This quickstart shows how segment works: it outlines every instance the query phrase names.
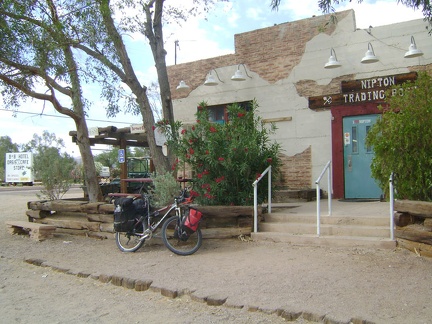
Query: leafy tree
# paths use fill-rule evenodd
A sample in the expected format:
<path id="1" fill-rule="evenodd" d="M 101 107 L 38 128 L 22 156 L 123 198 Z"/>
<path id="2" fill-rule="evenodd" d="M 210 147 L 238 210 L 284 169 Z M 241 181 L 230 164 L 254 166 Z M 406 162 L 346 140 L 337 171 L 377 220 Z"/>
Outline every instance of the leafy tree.
<path id="1" fill-rule="evenodd" d="M 102 95 L 107 101 L 107 115 L 114 116 L 120 109 L 119 102 L 124 102 L 127 110 L 141 113 L 145 129 L 150 130 L 155 122 L 147 87 L 141 84 L 135 72 L 123 36 L 132 33 L 139 32 L 147 38 L 152 52 L 158 76 L 159 91 L 163 117 L 174 125 L 171 96 L 165 60 L 166 53 L 162 31 L 164 23 L 177 22 L 186 19 L 188 15 L 198 13 L 201 4 L 205 12 L 215 0 L 192 0 L 195 5 L 191 10 L 181 10 L 173 6 L 165 5 L 165 0 L 134 1 L 120 0 L 113 3 L 109 0 L 96 0 L 92 2 L 84 0 L 24 0 L 19 2 L 12 0 L 4 0 L 0 7 L 0 24 L 5 32 L 0 37 L 3 47 L 0 53 L 0 78 L 7 86 L 2 95 L 10 94 L 8 105 L 13 106 L 26 96 L 50 101 L 58 111 L 72 117 L 77 125 L 78 143 L 86 172 L 90 199 L 101 199 L 100 190 L 96 198 L 96 190 L 92 193 L 97 181 L 94 164 L 89 147 L 88 132 L 85 123 L 85 108 L 81 90 L 81 81 L 98 82 L 102 87 Z M 156 170 L 161 173 L 169 170 L 171 156 L 165 157 L 160 147 L 156 146 L 153 132 L 147 131 L 147 138 L 151 155 L 155 163 Z M 61 105 L 56 95 L 56 91 L 71 98 L 73 109 L 68 109 Z M 85 62 L 80 65 L 75 59 L 71 47 L 80 51 Z M 47 87 L 46 91 L 35 92 L 34 86 L 43 84 Z M 131 93 L 125 93 L 119 83 L 125 84 Z M 35 64 L 29 64 L 28 59 L 36 60 Z M 63 86 L 65 81 L 71 81 L 67 87 Z"/>
<path id="2" fill-rule="evenodd" d="M 8 136 L 1 136 L 0 139 L 0 178 L 3 182 L 5 179 L 5 159 L 6 153 L 9 153 L 18 152 L 18 145 L 12 142 L 11 138 Z"/>
<path id="3" fill-rule="evenodd" d="M 55 135 L 48 132 L 44 131 L 41 137 L 35 134 L 30 142 L 24 145 L 24 150 L 34 152 L 34 157 L 33 166 L 35 177 L 42 181 L 44 188 L 38 196 L 40 198 L 52 200 L 59 199 L 69 190 L 74 180 L 72 176 L 72 172 L 76 165 L 75 159 L 69 155 L 60 151 L 64 144 L 62 139 L 57 139 Z"/>
<path id="4" fill-rule="evenodd" d="M 269 135 L 275 132 L 275 126 L 271 125 L 269 130 L 264 124 L 262 120 L 255 114 L 258 106 L 255 100 L 247 110 L 237 104 L 229 105 L 227 109 L 229 120 L 223 124 L 209 122 L 209 111 L 205 102 L 201 103 L 196 114 L 197 123 L 190 127 L 181 129 L 181 123 L 177 123 L 174 132 L 180 131 L 182 136 L 178 138 L 172 134 L 171 129 L 164 120 L 157 125 L 167 136 L 169 149 L 173 150 L 179 158 L 174 168 L 182 168 L 185 164 L 191 168 L 194 174 L 194 193 L 197 197 L 197 202 L 207 205 L 253 205 L 253 189 L 252 184 L 268 166 L 272 164 L 272 178 L 276 178 L 280 162 L 278 155 L 280 148 L 279 144 L 270 142 Z M 267 186 L 259 186 L 259 201 L 263 201 L 267 196 Z"/>
<path id="5" fill-rule="evenodd" d="M 367 136 L 367 144 L 373 147 L 375 154 L 371 168 L 373 177 L 377 180 L 383 190 L 388 191 L 388 182 L 390 174 L 394 172 L 395 178 L 396 197 L 404 199 L 432 201 L 432 147 L 429 143 L 432 143 L 432 77 L 424 72 L 420 72 L 416 81 L 408 82 L 389 91 L 386 100 L 389 106 L 381 107 L 383 115 L 371 129 Z"/>
<path id="6" fill-rule="evenodd" d="M 97 180 L 93 157 L 91 152 L 86 119 L 86 102 L 82 94 L 82 80 L 91 79 L 91 74 L 87 74 L 77 62 L 72 46 L 68 41 L 74 32 L 72 23 L 77 23 L 81 15 L 89 14 L 91 7 L 87 1 L 80 1 L 76 3 L 71 1 L 37 0 L 2 0 L 0 4 L 0 24 L 2 32 L 0 34 L 0 85 L 6 106 L 13 109 L 29 98 L 33 98 L 51 103 L 58 112 L 74 119 L 77 131 L 78 145 L 84 166 L 86 182 L 90 200 L 95 201 L 103 199 Z"/>

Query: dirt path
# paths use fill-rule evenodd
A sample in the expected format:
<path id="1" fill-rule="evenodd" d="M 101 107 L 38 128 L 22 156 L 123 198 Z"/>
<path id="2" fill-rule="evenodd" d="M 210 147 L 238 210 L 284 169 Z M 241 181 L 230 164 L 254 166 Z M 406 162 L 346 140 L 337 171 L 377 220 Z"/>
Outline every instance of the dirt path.
<path id="1" fill-rule="evenodd" d="M 333 323 L 358 323 L 362 320 L 379 323 L 429 323 L 432 316 L 430 301 L 432 297 L 432 261 L 403 250 L 338 249 L 294 246 L 286 244 L 243 242 L 236 240 L 205 240 L 201 249 L 194 255 L 187 257 L 175 256 L 155 239 L 152 245 L 146 245 L 136 253 L 120 253 L 112 239 L 96 240 L 83 237 L 59 236 L 40 243 L 31 241 L 27 238 L 8 234 L 5 227 L 0 228 L 1 257 L 0 261 L 1 289 L 0 309 L 14 317 L 7 317 L 13 322 L 27 322 L 31 318 L 48 319 L 48 323 L 67 322 L 106 323 L 130 320 L 137 322 L 160 322 L 161 318 L 166 322 L 196 323 L 200 322 L 215 323 L 229 322 L 246 323 L 276 323 L 284 321 L 280 316 L 247 311 L 257 309 L 268 313 L 285 311 L 286 316 L 304 313 L 303 317 Z M 35 199 L 21 196 L 13 203 L 10 195 L 0 193 L 0 222 L 10 219 L 24 219 L 26 201 Z M 99 279 L 109 276 L 151 282 L 150 291 L 139 292 L 103 282 Z M 223 307 L 209 307 L 203 302 L 207 300 L 226 300 Z M 172 299 L 161 296 L 161 290 L 170 295 L 190 292 L 185 297 Z M 43 266 L 25 264 L 24 259 L 40 260 Z M 150 302 L 150 312 L 141 314 L 142 304 Z"/>

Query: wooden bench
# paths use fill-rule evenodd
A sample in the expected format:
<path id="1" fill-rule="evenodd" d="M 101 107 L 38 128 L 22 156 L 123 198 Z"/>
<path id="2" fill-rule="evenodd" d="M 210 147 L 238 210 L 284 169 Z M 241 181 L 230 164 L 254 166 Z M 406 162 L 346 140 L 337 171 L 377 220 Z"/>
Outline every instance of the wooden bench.
<path id="1" fill-rule="evenodd" d="M 40 241 L 53 237 L 53 233 L 56 229 L 56 226 L 50 225 L 31 222 L 21 221 L 6 221 L 6 225 L 7 225 L 11 234 L 29 234 L 31 239 L 35 240 Z"/>

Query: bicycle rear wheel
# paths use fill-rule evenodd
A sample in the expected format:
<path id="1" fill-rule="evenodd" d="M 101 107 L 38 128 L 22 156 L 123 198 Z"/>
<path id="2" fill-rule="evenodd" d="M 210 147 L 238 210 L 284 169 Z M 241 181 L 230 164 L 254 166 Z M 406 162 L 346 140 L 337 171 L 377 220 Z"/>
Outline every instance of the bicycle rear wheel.
<path id="1" fill-rule="evenodd" d="M 144 230 L 143 222 L 138 222 L 140 223 L 136 224 L 133 230 L 129 232 L 115 232 L 115 236 L 117 247 L 123 252 L 134 252 L 138 250 L 138 249 L 142 247 L 145 241 L 139 234 L 143 234 Z"/>
<path id="2" fill-rule="evenodd" d="M 178 216 L 173 216 L 166 220 L 162 227 L 162 238 L 165 245 L 169 250 L 176 254 L 185 256 L 190 255 L 194 253 L 201 247 L 202 241 L 202 234 L 200 229 L 198 227 L 197 231 L 190 235 L 188 239 L 185 242 L 178 237 L 177 232 L 179 224 L 179 220 Z"/>

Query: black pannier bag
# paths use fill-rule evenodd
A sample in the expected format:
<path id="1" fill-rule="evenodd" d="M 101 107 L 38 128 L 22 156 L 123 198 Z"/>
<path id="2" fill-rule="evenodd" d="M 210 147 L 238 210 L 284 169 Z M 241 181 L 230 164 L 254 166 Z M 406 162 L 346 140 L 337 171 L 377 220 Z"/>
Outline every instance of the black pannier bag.
<path id="1" fill-rule="evenodd" d="M 115 207 L 114 214 L 114 232 L 127 232 L 132 230 L 136 222 L 136 218 L 145 213 L 147 209 L 147 203 L 142 199 L 128 198 L 121 197 L 116 199 L 114 203 Z"/>
<path id="2" fill-rule="evenodd" d="M 179 227 L 178 234 L 179 239 L 186 242 L 190 235 L 194 233 L 197 229 L 203 215 L 202 212 L 199 211 L 193 208 L 189 208 L 189 209 L 185 214 L 183 218 L 181 226 Z"/>

